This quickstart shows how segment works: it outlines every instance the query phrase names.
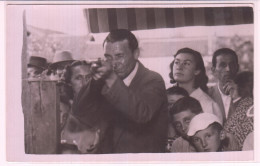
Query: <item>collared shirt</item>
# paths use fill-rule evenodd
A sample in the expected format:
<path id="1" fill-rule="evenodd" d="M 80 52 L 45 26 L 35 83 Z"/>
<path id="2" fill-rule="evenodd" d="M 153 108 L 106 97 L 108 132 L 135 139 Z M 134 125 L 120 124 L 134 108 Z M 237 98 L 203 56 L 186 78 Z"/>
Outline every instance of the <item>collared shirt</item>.
<path id="1" fill-rule="evenodd" d="M 139 65 L 139 63 L 137 62 L 134 69 L 132 71 L 123 81 L 126 86 L 129 86 L 131 83 L 137 72 Z"/>
<path id="2" fill-rule="evenodd" d="M 219 119 L 222 123 L 223 122 L 223 118 L 220 108 L 216 102 L 202 90 L 200 89 L 202 88 L 198 88 L 194 90 L 190 95 L 192 97 L 196 99 L 200 102 L 203 112 L 215 114 Z"/>
<path id="3" fill-rule="evenodd" d="M 192 97 L 198 100 L 200 103 L 203 110 L 203 112 L 212 113 L 213 113 L 213 109 L 212 104 L 214 101 L 204 92 L 199 88 L 195 89 L 190 95 Z"/>
<path id="4" fill-rule="evenodd" d="M 219 87 L 219 83 L 218 85 L 218 89 L 221 95 L 222 101 L 224 106 L 225 112 L 226 119 L 228 117 L 228 113 L 230 108 L 231 101 L 232 99 L 230 95 L 226 95 L 223 93 L 222 92 Z"/>

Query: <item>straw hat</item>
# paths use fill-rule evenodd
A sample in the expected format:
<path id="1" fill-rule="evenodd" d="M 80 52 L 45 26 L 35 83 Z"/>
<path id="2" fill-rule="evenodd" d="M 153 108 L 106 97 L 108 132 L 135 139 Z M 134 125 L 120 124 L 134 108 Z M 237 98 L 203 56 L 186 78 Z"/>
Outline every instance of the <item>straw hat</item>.
<path id="1" fill-rule="evenodd" d="M 50 66 L 51 68 L 55 68 L 57 65 L 58 64 L 62 62 L 72 62 L 74 61 L 72 57 L 72 53 L 69 51 L 59 51 L 55 53 L 52 64 Z"/>

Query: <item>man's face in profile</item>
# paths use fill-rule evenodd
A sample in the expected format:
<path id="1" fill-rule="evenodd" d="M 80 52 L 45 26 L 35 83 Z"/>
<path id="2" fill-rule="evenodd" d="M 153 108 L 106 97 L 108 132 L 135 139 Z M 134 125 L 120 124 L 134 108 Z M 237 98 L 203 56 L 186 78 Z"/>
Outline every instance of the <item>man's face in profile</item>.
<path id="1" fill-rule="evenodd" d="M 228 82 L 228 81 L 233 80 L 236 75 L 238 71 L 238 65 L 234 57 L 235 56 L 233 56 L 229 54 L 221 54 L 216 57 L 216 65 L 217 66 L 213 67 L 213 72 L 214 74 L 223 85 Z"/>
<path id="2" fill-rule="evenodd" d="M 122 79 L 126 78 L 131 72 L 134 68 L 136 63 L 136 61 L 138 58 L 138 54 L 137 50 L 133 51 L 129 48 L 129 45 L 128 40 L 125 39 L 125 40 L 114 42 L 113 43 L 109 42 L 105 43 L 104 50 L 105 48 L 105 55 L 104 55 L 108 61 L 112 64 L 114 72 Z"/>

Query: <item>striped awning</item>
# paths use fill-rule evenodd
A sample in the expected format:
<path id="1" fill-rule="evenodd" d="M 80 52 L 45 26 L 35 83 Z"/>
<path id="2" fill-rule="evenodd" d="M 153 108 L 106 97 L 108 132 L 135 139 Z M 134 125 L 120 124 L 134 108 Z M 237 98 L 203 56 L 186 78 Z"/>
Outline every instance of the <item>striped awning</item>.
<path id="1" fill-rule="evenodd" d="M 88 23 L 89 31 L 93 33 L 108 32 L 113 29 L 124 28 L 124 29 L 135 30 L 153 29 L 162 28 L 170 28 L 190 26 L 209 26 L 226 25 L 249 24 L 253 24 L 253 8 L 249 7 L 205 7 L 203 8 L 93 8 L 84 10 Z"/>

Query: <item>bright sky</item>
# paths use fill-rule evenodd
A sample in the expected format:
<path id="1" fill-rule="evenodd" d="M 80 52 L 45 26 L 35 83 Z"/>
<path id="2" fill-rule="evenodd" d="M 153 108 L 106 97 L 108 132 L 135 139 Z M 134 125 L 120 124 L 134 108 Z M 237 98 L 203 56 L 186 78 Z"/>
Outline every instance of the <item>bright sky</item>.
<path id="1" fill-rule="evenodd" d="M 84 16 L 83 11 L 84 7 L 83 6 L 69 5 L 54 5 L 50 6 L 46 5 L 33 5 L 29 6 L 30 5 L 26 6 L 26 18 L 27 24 L 37 27 L 46 29 L 59 31 L 62 32 L 73 35 L 85 35 L 88 33 L 87 22 Z"/>

